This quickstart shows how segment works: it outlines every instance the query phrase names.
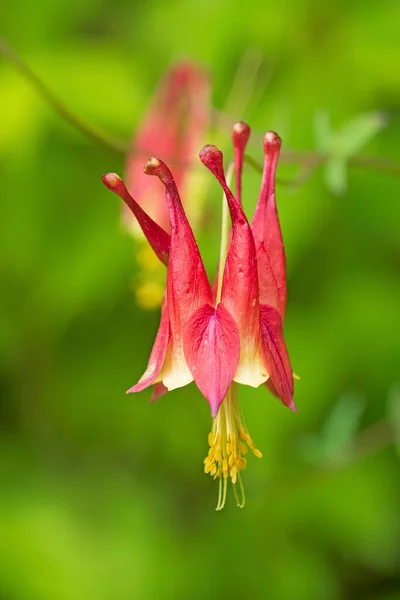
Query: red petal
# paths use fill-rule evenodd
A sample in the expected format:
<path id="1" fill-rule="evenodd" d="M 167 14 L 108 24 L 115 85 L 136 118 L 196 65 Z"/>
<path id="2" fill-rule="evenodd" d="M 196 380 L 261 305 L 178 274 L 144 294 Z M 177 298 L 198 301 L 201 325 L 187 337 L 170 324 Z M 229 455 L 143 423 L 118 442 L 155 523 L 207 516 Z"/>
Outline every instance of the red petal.
<path id="1" fill-rule="evenodd" d="M 168 264 L 168 259 L 171 240 L 170 235 L 149 217 L 146 213 L 131 196 L 121 178 L 116 173 L 107 173 L 102 178 L 104 185 L 111 191 L 120 196 L 135 216 L 143 232 L 157 256 L 164 264 Z"/>
<path id="2" fill-rule="evenodd" d="M 200 154 L 200 159 L 218 180 L 225 193 L 232 221 L 232 236 L 224 269 L 221 301 L 235 320 L 238 326 L 241 336 L 257 336 L 259 327 L 259 310 L 257 270 L 254 241 L 250 227 L 241 206 L 233 196 L 226 183 L 223 168 L 223 160 L 222 153 L 214 146 L 205 146 Z"/>
<path id="3" fill-rule="evenodd" d="M 149 157 L 155 154 L 174 165 L 175 178 L 179 189 L 183 186 L 187 177 L 191 175 L 191 165 L 194 160 L 209 119 L 209 104 L 210 88 L 208 76 L 199 66 L 192 62 L 180 62 L 167 70 L 156 91 L 154 99 L 133 139 L 125 170 L 128 189 L 140 199 L 140 203 L 148 212 L 165 230 L 169 231 L 170 227 L 169 218 L 163 190 L 143 175 L 143 164 Z"/>
<path id="4" fill-rule="evenodd" d="M 280 396 L 272 382 L 271 378 L 269 378 L 264 384 L 267 388 L 276 398 L 280 399 Z M 157 383 L 156 385 L 158 385 Z"/>
<path id="5" fill-rule="evenodd" d="M 283 403 L 297 413 L 293 400 L 294 389 L 293 380 L 293 375 L 289 357 L 283 335 L 282 319 L 279 313 L 274 307 L 265 305 L 260 305 L 261 317 L 261 338 L 263 359 L 271 381 L 270 389 L 274 394 L 274 390 Z"/>
<path id="6" fill-rule="evenodd" d="M 232 134 L 232 138 L 234 150 L 235 175 L 236 183 L 236 188 L 235 192 L 237 201 L 241 204 L 242 173 L 245 149 L 250 135 L 250 127 L 246 124 L 242 122 L 238 122 L 233 127 Z"/>
<path id="7" fill-rule="evenodd" d="M 167 274 L 167 289 L 172 351 L 171 355 L 173 361 L 171 373 L 175 371 L 175 365 L 186 363 L 183 351 L 183 336 L 189 319 L 197 309 L 206 304 L 212 304 L 212 292 L 198 247 L 184 211 L 175 182 L 169 170 L 161 160 L 154 158 L 149 160 L 145 167 L 145 173 L 158 176 L 164 185 L 171 223 L 171 242 L 169 262 Z M 187 383 L 187 377 L 182 380 Z M 172 389 L 167 382 L 167 388 Z"/>
<path id="8" fill-rule="evenodd" d="M 159 398 L 168 393 L 168 390 L 162 382 L 157 382 L 154 386 L 150 402 L 153 403 L 159 399 Z"/>
<path id="9" fill-rule="evenodd" d="M 150 357 L 147 369 L 137 384 L 130 388 L 126 393 L 139 392 L 153 384 L 157 378 L 163 366 L 168 347 L 169 339 L 169 321 L 168 314 L 167 297 L 164 296 L 161 313 L 161 319 L 160 324 Z"/>
<path id="10" fill-rule="evenodd" d="M 264 139 L 264 170 L 260 194 L 252 222 L 252 229 L 256 248 L 260 294 L 260 303 L 274 306 L 284 319 L 286 303 L 286 273 L 284 248 L 275 199 L 275 175 L 282 141 L 276 133 L 268 131 Z"/>
<path id="11" fill-rule="evenodd" d="M 195 310 L 206 303 L 212 303 L 212 296 L 211 289 L 200 253 L 191 228 L 184 211 L 175 182 L 169 170 L 160 159 L 150 159 L 145 167 L 145 173 L 159 177 L 165 187 L 172 231 L 169 264 L 167 280 L 168 303 L 172 334 L 181 333 L 188 319 Z"/>
<path id="12" fill-rule="evenodd" d="M 184 350 L 188 366 L 198 387 L 210 404 L 212 416 L 216 416 L 220 405 L 226 394 L 235 374 L 239 359 L 240 349 L 239 334 L 235 322 L 227 310 L 220 303 L 216 309 L 206 305 L 197 310 L 188 321 L 184 337 Z"/>

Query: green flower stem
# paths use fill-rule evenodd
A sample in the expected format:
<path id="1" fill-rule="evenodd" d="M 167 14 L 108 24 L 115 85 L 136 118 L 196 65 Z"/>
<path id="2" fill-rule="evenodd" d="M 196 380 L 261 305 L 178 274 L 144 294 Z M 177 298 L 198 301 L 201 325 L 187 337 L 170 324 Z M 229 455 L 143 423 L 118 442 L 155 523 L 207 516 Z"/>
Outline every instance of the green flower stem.
<path id="1" fill-rule="evenodd" d="M 221 297 L 223 276 L 224 268 L 228 250 L 230 226 L 229 225 L 229 212 L 227 203 L 225 199 L 225 195 L 223 193 L 222 204 L 222 214 L 221 237 L 221 241 L 219 258 L 218 269 L 218 284 L 216 300 L 216 304 L 220 303 Z M 229 187 L 230 185 L 233 174 L 234 165 L 231 162 L 227 171 L 227 181 Z"/>

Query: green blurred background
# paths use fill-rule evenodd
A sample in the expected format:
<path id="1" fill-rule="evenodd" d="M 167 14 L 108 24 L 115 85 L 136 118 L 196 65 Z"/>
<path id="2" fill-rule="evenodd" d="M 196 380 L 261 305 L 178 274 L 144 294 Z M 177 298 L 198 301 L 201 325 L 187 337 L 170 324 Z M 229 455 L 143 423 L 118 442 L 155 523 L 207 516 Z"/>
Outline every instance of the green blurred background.
<path id="1" fill-rule="evenodd" d="M 279 186 L 278 199 L 287 255 L 289 298 L 285 331 L 294 369 L 302 378 L 296 384 L 297 416 L 283 407 L 263 389 L 240 388 L 241 402 L 250 433 L 265 457 L 251 460 L 244 474 L 247 506 L 238 511 L 230 495 L 225 510 L 216 514 L 217 485 L 202 472 L 210 421 L 208 405 L 192 384 L 149 406 L 147 391 L 133 397 L 124 393 L 143 372 L 158 323 L 158 311 L 143 311 L 136 305 L 130 287 L 136 269 L 133 241 L 121 231 L 118 200 L 102 186 L 100 176 L 107 171 L 123 172 L 123 158 L 88 140 L 53 112 L 9 63 L 0 60 L 1 281 L 0 348 L 1 387 L 0 600 L 50 600 L 264 598 L 273 600 L 400 599 L 400 466 L 390 422 L 399 421 L 399 303 L 400 227 L 399 180 L 370 169 L 349 168 L 347 192 L 334 196 L 325 170 L 320 168 L 298 188 Z M 214 106 L 223 111 L 239 65 L 249 48 L 264 59 L 245 114 L 235 114 L 233 102 L 227 120 L 247 119 L 259 134 L 272 127 L 282 135 L 285 149 L 314 149 L 316 116 L 327 110 L 334 130 L 365 113 L 378 110 L 390 116 L 388 125 L 362 150 L 367 154 L 398 158 L 400 77 L 399 0 L 241 2 L 228 0 L 134 2 L 97 0 L 17 2 L 10 3 L 2 20 L 2 34 L 74 112 L 115 135 L 127 140 L 143 115 L 160 76 L 173 60 L 183 57 L 199 61 L 212 74 Z M 218 253 L 220 192 L 212 182 L 208 198 L 209 224 L 198 239 L 211 275 Z M 245 203 L 250 211 L 255 204 L 260 177 L 246 168 Z M 256 137 L 250 152 L 258 160 L 263 159 Z M 229 150 L 229 128 L 217 134 Z M 279 172 L 288 178 L 296 173 L 286 167 Z"/>

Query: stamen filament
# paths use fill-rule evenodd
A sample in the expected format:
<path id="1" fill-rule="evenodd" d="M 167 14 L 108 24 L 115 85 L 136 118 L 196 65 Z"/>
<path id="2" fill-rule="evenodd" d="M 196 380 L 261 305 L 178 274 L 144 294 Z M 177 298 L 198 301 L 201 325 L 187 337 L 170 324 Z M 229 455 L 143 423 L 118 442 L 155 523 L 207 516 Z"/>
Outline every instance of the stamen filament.
<path id="1" fill-rule="evenodd" d="M 219 477 L 219 488 L 218 501 L 216 509 L 217 511 L 221 510 L 222 506 L 221 504 L 222 500 L 222 477 Z"/>
<path id="2" fill-rule="evenodd" d="M 216 300 L 216 304 L 220 303 L 221 297 L 223 276 L 224 268 L 228 251 L 230 227 L 229 224 L 229 213 L 228 206 L 225 200 L 225 196 L 223 193 L 222 204 L 222 214 L 221 237 L 221 241 L 219 259 L 218 284 Z M 226 176 L 228 185 L 230 185 L 232 179 L 234 168 L 234 164 L 230 162 L 227 172 L 227 176 Z"/>
<path id="3" fill-rule="evenodd" d="M 240 507 L 240 504 L 236 488 L 236 484 L 232 482 L 232 486 L 235 498 L 237 508 L 238 507 Z"/>
<path id="4" fill-rule="evenodd" d="M 212 430 L 209 434 L 208 439 L 210 448 L 207 456 L 204 461 L 204 472 L 210 474 L 214 479 L 219 478 L 219 490 L 216 510 L 221 510 L 225 505 L 227 493 L 228 479 L 231 479 L 237 506 L 242 508 L 245 503 L 245 494 L 240 472 L 246 467 L 247 462 L 244 456 L 250 448 L 255 456 L 262 457 L 261 452 L 257 449 L 244 424 L 238 400 L 238 387 L 236 383 L 232 383 L 224 400 L 221 405 L 217 416 L 214 420 Z"/>
<path id="5" fill-rule="evenodd" d="M 241 508 L 243 508 L 245 504 L 245 494 L 244 487 L 242 481 L 242 479 L 240 473 L 238 474 L 238 478 L 241 494 L 241 502 L 238 506 Z"/>

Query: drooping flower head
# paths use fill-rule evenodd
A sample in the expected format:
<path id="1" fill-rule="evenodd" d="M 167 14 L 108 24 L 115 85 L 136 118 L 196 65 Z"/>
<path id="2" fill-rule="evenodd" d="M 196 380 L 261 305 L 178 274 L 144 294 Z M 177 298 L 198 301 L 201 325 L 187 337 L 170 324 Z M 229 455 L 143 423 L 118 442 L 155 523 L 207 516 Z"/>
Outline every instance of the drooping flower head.
<path id="1" fill-rule="evenodd" d="M 293 401 L 293 375 L 283 335 L 283 322 L 286 300 L 285 257 L 275 198 L 275 173 L 282 140 L 273 132 L 267 132 L 264 139 L 264 169 L 259 200 L 250 226 L 241 205 L 242 174 L 244 153 L 251 129 L 243 123 L 237 123 L 233 129 L 236 181 L 236 198 L 232 193 L 225 178 L 222 153 L 214 146 L 205 146 L 200 153 L 200 160 L 215 177 L 223 189 L 231 221 L 231 232 L 224 222 L 217 287 L 211 288 L 198 247 L 181 202 L 176 183 L 169 169 L 161 159 L 152 158 L 145 164 L 145 174 L 157 176 L 164 186 L 170 221 L 170 234 L 152 220 L 137 204 L 129 194 L 120 178 L 114 174 L 106 174 L 102 180 L 108 188 L 121 196 L 132 211 L 155 253 L 167 267 L 167 284 L 161 314 L 161 322 L 146 371 L 140 380 L 127 392 L 138 392 L 154 384 L 153 399 L 169 391 L 194 381 L 209 403 L 213 419 L 213 427 L 209 437 L 210 450 L 205 462 L 205 470 L 220 481 L 218 508 L 222 508 L 225 502 L 228 478 L 232 481 L 238 506 L 244 505 L 244 492 L 239 472 L 246 466 L 245 452 L 249 446 L 257 456 L 261 456 L 243 423 L 238 401 L 237 382 L 255 387 L 267 382 L 271 390 L 292 410 L 296 410 Z M 235 489 L 238 482 L 240 490 L 240 499 Z"/>

